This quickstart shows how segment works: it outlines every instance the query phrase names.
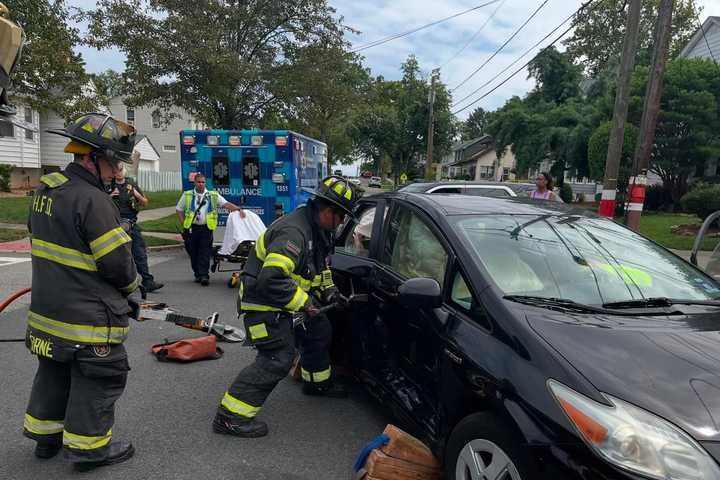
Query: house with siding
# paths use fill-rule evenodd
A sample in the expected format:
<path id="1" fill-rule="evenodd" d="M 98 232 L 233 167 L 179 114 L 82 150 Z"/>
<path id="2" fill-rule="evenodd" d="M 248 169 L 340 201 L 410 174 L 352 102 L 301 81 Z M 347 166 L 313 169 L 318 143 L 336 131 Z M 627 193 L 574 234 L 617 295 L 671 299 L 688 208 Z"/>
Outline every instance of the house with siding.
<path id="1" fill-rule="evenodd" d="M 516 165 L 516 160 L 509 146 L 498 160 L 494 139 L 489 134 L 454 145 L 452 153 L 444 157 L 441 166 L 441 177 L 446 178 L 466 178 L 470 180 L 505 181 L 514 179 L 515 175 L 512 171 Z"/>
<path id="2" fill-rule="evenodd" d="M 150 144 L 154 146 L 159 157 L 158 171 L 180 172 L 180 164 L 179 131 L 186 129 L 199 129 L 203 126 L 189 114 L 179 109 L 171 109 L 173 113 L 177 114 L 178 118 L 173 119 L 168 125 L 162 123 L 160 114 L 155 107 L 134 107 L 125 105 L 125 97 L 120 96 L 112 99 L 109 107 L 112 115 L 119 119 L 127 122 L 135 127 L 140 135 L 146 136 L 149 140 Z"/>
<path id="3" fill-rule="evenodd" d="M 692 37 L 688 43 L 679 54 L 679 58 L 704 58 L 720 62 L 720 16 L 709 16 Z"/>

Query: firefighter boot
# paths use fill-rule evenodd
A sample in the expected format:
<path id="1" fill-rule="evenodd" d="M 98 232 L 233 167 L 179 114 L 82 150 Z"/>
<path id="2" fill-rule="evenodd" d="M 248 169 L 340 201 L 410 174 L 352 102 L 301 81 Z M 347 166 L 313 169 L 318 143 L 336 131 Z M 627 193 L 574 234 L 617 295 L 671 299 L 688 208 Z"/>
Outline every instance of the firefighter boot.
<path id="1" fill-rule="evenodd" d="M 346 398 L 348 395 L 347 389 L 342 385 L 335 382 L 323 382 L 323 384 L 315 384 L 308 382 L 303 382 L 302 394 L 313 396 L 321 396 L 335 398 Z"/>
<path id="2" fill-rule="evenodd" d="M 36 457 L 42 459 L 49 459 L 55 457 L 62 447 L 62 443 L 59 442 L 55 443 L 42 443 L 38 442 L 34 452 Z"/>
<path id="3" fill-rule="evenodd" d="M 134 455 L 135 450 L 132 444 L 129 442 L 118 441 L 120 442 L 112 442 L 109 446 L 108 455 L 104 460 L 95 462 L 79 462 L 75 463 L 75 470 L 81 472 L 86 472 L 94 469 L 98 467 L 122 463 L 130 459 Z"/>
<path id="4" fill-rule="evenodd" d="M 254 438 L 266 436 L 268 433 L 268 428 L 266 423 L 253 418 L 246 420 L 230 419 L 224 416 L 217 414 L 213 422 L 213 432 L 221 434 L 225 434 L 248 438 Z"/>

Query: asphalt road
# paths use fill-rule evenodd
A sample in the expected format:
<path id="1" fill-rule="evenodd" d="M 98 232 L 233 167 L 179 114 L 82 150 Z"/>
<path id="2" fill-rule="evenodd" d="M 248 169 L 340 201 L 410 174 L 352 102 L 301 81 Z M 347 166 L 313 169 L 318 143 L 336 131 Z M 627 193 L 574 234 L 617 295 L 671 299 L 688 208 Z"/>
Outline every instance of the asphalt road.
<path id="1" fill-rule="evenodd" d="M 358 387 L 354 386 L 349 399 L 323 399 L 301 395 L 299 384 L 289 378 L 282 382 L 268 400 L 259 417 L 269 423 L 271 433 L 263 439 L 243 439 L 214 434 L 210 426 L 218 402 L 237 372 L 254 358 L 253 349 L 224 343 L 225 355 L 219 360 L 182 365 L 158 362 L 149 352 L 150 346 L 163 341 L 190 337 L 198 334 L 164 322 L 133 323 L 126 345 L 132 368 L 125 393 L 117 405 L 114 438 L 131 440 L 137 448 L 136 456 L 127 463 L 97 470 L 89 474 L 77 474 L 61 456 L 42 462 L 33 456 L 34 443 L 21 435 L 21 425 L 37 361 L 20 343 L 0 343 L 0 480 L 53 478 L 134 479 L 286 479 L 291 480 L 348 479 L 352 477 L 352 465 L 364 445 L 381 432 L 391 418 Z M 188 258 L 183 251 L 151 253 L 151 271 L 166 286 L 150 299 L 165 302 L 188 314 L 203 316 L 217 310 L 228 324 L 234 321 L 234 291 L 226 287 L 227 273 L 213 274 L 209 287 L 203 288 L 192 282 Z M 0 298 L 30 283 L 30 263 L 27 256 L 7 254 L 0 261 Z M 22 302 L 0 316 L 0 338 L 23 337 L 27 305 Z M 58 285 L 57 295 L 62 295 L 62 286 Z"/>

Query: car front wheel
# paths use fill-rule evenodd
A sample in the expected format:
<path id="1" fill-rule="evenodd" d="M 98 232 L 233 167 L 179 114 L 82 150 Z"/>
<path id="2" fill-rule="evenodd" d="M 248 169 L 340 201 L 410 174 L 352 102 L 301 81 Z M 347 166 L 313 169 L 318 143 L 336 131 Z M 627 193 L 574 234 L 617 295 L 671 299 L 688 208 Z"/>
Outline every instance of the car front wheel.
<path id="1" fill-rule="evenodd" d="M 454 430 L 446 447 L 445 464 L 445 480 L 519 480 L 531 478 L 520 473 L 525 471 L 518 438 L 513 438 L 508 428 L 490 414 L 480 413 L 471 415 L 462 420 Z"/>

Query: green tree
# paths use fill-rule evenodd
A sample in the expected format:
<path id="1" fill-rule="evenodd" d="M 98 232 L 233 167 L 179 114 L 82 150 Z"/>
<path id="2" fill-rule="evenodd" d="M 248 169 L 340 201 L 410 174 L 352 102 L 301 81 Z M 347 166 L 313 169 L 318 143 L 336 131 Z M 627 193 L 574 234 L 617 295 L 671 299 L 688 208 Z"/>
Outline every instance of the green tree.
<path id="1" fill-rule="evenodd" d="M 702 176 L 706 161 L 710 158 L 720 156 L 720 76 L 717 71 L 717 67 L 711 60 L 697 59 L 677 59 L 668 63 L 664 81 L 664 87 L 656 133 L 656 139 L 651 157 L 650 168 L 661 177 L 665 185 L 669 188 L 674 204 L 678 204 L 681 198 L 688 190 L 688 182 L 692 175 Z M 647 81 L 648 69 L 643 67 L 636 70 L 634 105 L 641 104 L 645 89 L 636 89 Z"/>
<path id="2" fill-rule="evenodd" d="M 13 94 L 23 97 L 24 101 L 37 110 L 53 110 L 66 117 L 71 117 L 79 110 L 94 109 L 94 102 L 82 93 L 88 79 L 81 56 L 72 50 L 80 41 L 77 29 L 67 26 L 72 15 L 63 0 L 21 0 L 10 4 L 11 19 L 23 27 L 26 37 L 26 42 L 13 81 Z"/>
<path id="3" fill-rule="evenodd" d="M 428 100 L 429 86 L 427 80 L 421 77 L 419 64 L 412 54 L 401 66 L 402 78 L 398 81 L 387 81 L 380 76 L 375 80 L 365 108 L 358 111 L 354 117 L 352 131 L 359 153 L 374 160 L 378 170 L 384 170 L 383 161 L 388 158 L 391 162 L 391 170 L 396 180 L 404 172 L 410 177 L 419 175 L 424 166 L 419 161 L 427 148 L 427 129 L 429 121 L 429 111 Z M 456 122 L 450 111 L 450 96 L 445 85 L 441 82 L 435 82 L 436 94 L 434 108 L 435 121 L 434 126 L 434 152 L 437 159 L 449 151 L 455 132 Z"/>
<path id="4" fill-rule="evenodd" d="M 348 132 L 349 124 L 353 112 L 364 102 L 370 87 L 370 75 L 358 56 L 347 52 L 343 43 L 338 41 L 333 44 L 315 44 L 295 49 L 289 58 L 291 67 L 288 69 L 284 93 L 274 120 L 267 118 L 262 122 L 265 128 L 278 127 L 293 129 L 318 139 L 328 144 L 330 164 L 339 163 L 351 164 L 355 159 L 353 142 Z"/>
<path id="5" fill-rule="evenodd" d="M 116 47 L 126 54 L 127 104 L 158 107 L 166 119 L 171 116 L 166 106 L 180 107 L 208 125 L 220 128 L 243 128 L 257 126 L 259 119 L 283 100 L 292 67 L 291 60 L 299 46 L 329 43 L 333 45 L 342 34 L 342 28 L 325 0 L 283 0 L 269 1 L 199 0 L 192 2 L 180 2 L 171 0 L 99 0 L 97 9 L 86 13 L 85 17 L 90 21 L 88 43 L 98 48 Z"/>
<path id="6" fill-rule="evenodd" d="M 485 134 L 485 131 L 487 127 L 487 112 L 482 107 L 478 107 L 471 113 L 465 121 L 461 123 L 460 127 L 461 133 L 461 141 L 468 141 L 472 139 L 480 137 Z"/>
<path id="7" fill-rule="evenodd" d="M 564 42 L 571 57 L 582 64 L 590 75 L 594 76 L 612 65 L 616 65 L 621 54 L 627 16 L 627 1 L 615 0 L 597 0 L 573 18 L 572 26 L 574 27 L 573 34 Z M 674 59 L 697 29 L 697 16 L 701 10 L 696 4 L 696 0 L 676 0 L 673 13 L 672 34 L 670 57 Z M 637 63 L 646 65 L 650 63 L 653 44 L 653 33 L 660 0 L 642 0 L 642 6 Z"/>
<path id="8" fill-rule="evenodd" d="M 115 97 L 122 95 L 126 92 L 125 80 L 122 74 L 111 69 L 109 69 L 103 72 L 89 75 L 96 89 L 97 100 L 99 104 L 106 107 L 110 107 L 110 101 Z"/>
<path id="9" fill-rule="evenodd" d="M 554 174 L 562 184 L 565 170 L 572 170 L 581 176 L 587 175 L 587 146 L 597 115 L 595 104 L 582 96 L 579 87 L 581 77 L 579 67 L 573 64 L 568 57 L 551 47 L 544 50 L 528 66 L 530 78 L 535 78 L 536 86 L 524 99 L 513 97 L 499 110 L 489 115 L 487 131 L 495 138 L 498 157 L 510 146 L 516 157 L 518 170 L 522 176 L 531 168 L 536 168 L 543 160 L 549 160 Z"/>
<path id="10" fill-rule="evenodd" d="M 603 123 L 596 128 L 589 140 L 587 150 L 589 173 L 589 178 L 598 181 L 603 181 L 604 175 L 608 148 L 612 123 L 609 121 Z M 629 123 L 625 125 L 623 150 L 621 156 L 617 182 L 619 191 L 624 192 L 627 186 L 629 178 L 631 174 L 634 151 L 636 146 L 638 134 L 638 128 Z"/>

